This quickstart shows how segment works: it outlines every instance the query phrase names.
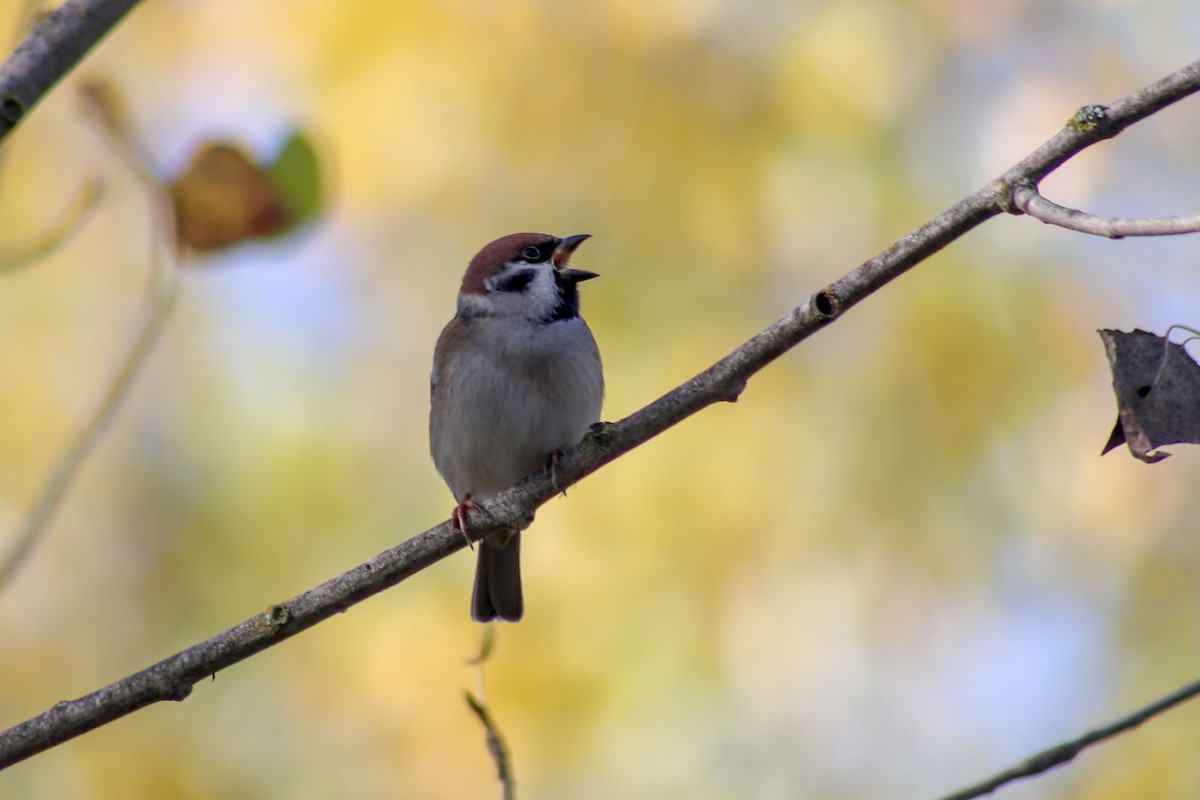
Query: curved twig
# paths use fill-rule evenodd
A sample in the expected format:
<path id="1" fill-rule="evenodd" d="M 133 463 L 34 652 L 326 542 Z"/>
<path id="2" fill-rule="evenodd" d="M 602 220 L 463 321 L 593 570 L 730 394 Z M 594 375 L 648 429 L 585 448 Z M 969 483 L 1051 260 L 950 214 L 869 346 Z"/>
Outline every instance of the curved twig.
<path id="1" fill-rule="evenodd" d="M 115 415 L 136 375 L 165 326 L 173 310 L 178 288 L 178 268 L 172 259 L 157 264 L 145 318 L 130 349 L 107 388 L 100 403 L 78 432 L 74 434 L 65 450 L 53 467 L 32 509 L 19 528 L 14 539 L 0 558 L 0 592 L 7 586 L 48 527 L 54 513 L 79 469 Z"/>
<path id="2" fill-rule="evenodd" d="M 1104 109 L 1102 125 L 1070 124 L 1001 177 L 961 201 L 807 300 L 705 371 L 618 423 L 600 423 L 558 462 L 554 481 L 545 471 L 530 476 L 469 513 L 470 538 L 479 539 L 505 529 L 526 526 L 535 510 L 563 489 L 710 404 L 736 401 L 750 377 L 788 350 L 842 316 L 846 310 L 991 217 L 1010 210 L 1012 185 L 1038 180 L 1090 145 L 1113 136 L 1129 125 L 1200 89 L 1200 60 Z M 186 698 L 194 683 L 298 633 L 395 584 L 467 546 L 463 535 L 447 521 L 414 537 L 331 580 L 251 618 L 237 626 L 83 698 L 62 703 L 0 734 L 0 769 L 152 703 Z"/>
<path id="3" fill-rule="evenodd" d="M 153 165 L 145 158 L 132 132 L 123 126 L 113 98 L 105 94 L 105 86 L 88 85 L 83 92 L 87 105 L 97 116 L 110 142 L 115 145 L 146 189 L 153 225 L 150 245 L 151 275 L 143 320 L 132 345 L 105 389 L 101 401 L 80 429 L 71 438 L 52 468 L 28 516 L 23 520 L 13 540 L 0 556 L 0 591 L 7 587 L 36 544 L 42 539 L 57 508 L 79 469 L 114 417 L 172 313 L 178 292 L 179 270 L 174 214 L 167 186 L 156 175 Z M 96 200 L 85 192 L 77 206 L 54 234 L 41 244 L 43 250 L 51 249 L 72 232 Z M 29 260 L 39 253 L 22 254 Z M 31 263 L 27 260 L 15 262 L 18 266 Z M 97 179 L 94 193 L 98 198 L 99 184 Z M 7 268 L 0 259 L 0 273 Z"/>
<path id="4" fill-rule="evenodd" d="M 515 800 L 515 780 L 508 748 L 500 731 L 486 704 L 468 690 L 464 694 L 469 707 L 484 727 L 486 744 L 497 770 L 497 777 L 502 789 L 503 800 Z"/>
<path id="5" fill-rule="evenodd" d="M 1200 681 L 1195 681 L 1132 713 L 1074 739 L 1036 753 L 1018 764 L 990 778 L 946 796 L 939 800 L 968 800 L 990 794 L 1007 783 L 1034 776 L 1071 761 L 1086 748 L 1134 728 L 1153 717 L 1200 694 Z"/>
<path id="6" fill-rule="evenodd" d="M 1045 223 L 1084 233 L 1115 239 L 1127 237 L 1161 236 L 1200 232 L 1200 214 L 1151 218 L 1131 218 L 1100 216 L 1056 204 L 1045 197 L 1033 186 L 1021 185 L 1013 190 L 1012 205 L 1029 216 Z"/>
<path id="7" fill-rule="evenodd" d="M 7 245 L 0 250 L 0 273 L 16 272 L 33 265 L 39 259 L 53 252 L 79 230 L 88 215 L 98 204 L 104 192 L 104 183 L 98 176 L 88 179 L 76 194 L 57 222 L 31 240 Z"/>

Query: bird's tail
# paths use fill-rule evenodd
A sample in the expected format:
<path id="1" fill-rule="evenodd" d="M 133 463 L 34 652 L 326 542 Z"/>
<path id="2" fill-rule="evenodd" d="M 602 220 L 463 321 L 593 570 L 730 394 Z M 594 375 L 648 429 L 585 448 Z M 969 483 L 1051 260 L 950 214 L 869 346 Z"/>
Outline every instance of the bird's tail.
<path id="1" fill-rule="evenodd" d="M 523 617 L 523 598 L 519 558 L 520 532 L 514 532 L 505 536 L 493 536 L 479 542 L 477 566 L 472 598 L 472 618 L 477 622 L 487 622 L 497 618 L 514 623 Z"/>

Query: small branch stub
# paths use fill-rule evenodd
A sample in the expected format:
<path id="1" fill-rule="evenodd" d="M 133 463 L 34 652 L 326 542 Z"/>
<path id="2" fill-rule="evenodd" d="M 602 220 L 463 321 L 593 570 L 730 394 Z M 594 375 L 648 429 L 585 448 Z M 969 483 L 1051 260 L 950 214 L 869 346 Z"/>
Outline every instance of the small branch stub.
<path id="1" fill-rule="evenodd" d="M 181 702 L 189 697 L 193 689 L 193 684 L 189 681 L 163 674 L 159 683 L 158 691 L 161 697 L 174 702 Z"/>
<path id="2" fill-rule="evenodd" d="M 0 122 L 10 128 L 14 127 L 19 123 L 25 112 L 25 105 L 17 96 L 9 94 L 0 99 Z"/>
<path id="3" fill-rule="evenodd" d="M 837 296 L 831 288 L 826 288 L 814 295 L 813 300 L 813 306 L 822 317 L 831 318 L 835 316 L 841 308 Z"/>
<path id="4" fill-rule="evenodd" d="M 271 625 L 276 628 L 283 627 L 290 619 L 290 613 L 285 605 L 273 605 L 268 608 L 267 613 L 268 618 Z"/>
<path id="5" fill-rule="evenodd" d="M 1102 135 L 1106 133 L 1105 128 L 1110 122 L 1107 106 L 1097 104 L 1091 104 L 1083 106 L 1077 110 L 1067 124 L 1071 128 L 1084 133 L 1090 133 L 1099 131 Z"/>

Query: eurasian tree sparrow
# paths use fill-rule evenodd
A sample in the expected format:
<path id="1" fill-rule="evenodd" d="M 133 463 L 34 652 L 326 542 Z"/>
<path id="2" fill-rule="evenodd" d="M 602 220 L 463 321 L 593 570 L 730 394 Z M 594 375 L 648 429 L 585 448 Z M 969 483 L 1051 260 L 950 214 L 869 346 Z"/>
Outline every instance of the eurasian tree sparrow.
<path id="1" fill-rule="evenodd" d="M 578 443 L 592 423 L 599 419 L 604 387 L 600 355 L 592 333 L 579 313 L 578 283 L 598 276 L 594 273 L 567 267 L 572 254 L 587 234 L 560 238 L 538 233 L 516 233 L 496 240 L 477 253 L 466 271 L 457 300 L 457 314 L 443 330 L 435 348 L 431 387 L 430 444 L 434 463 L 458 502 L 451 518 L 465 533 L 467 510 L 549 463 L 552 469 L 557 453 Z M 515 622 L 524 615 L 519 559 L 520 531 L 511 531 L 480 541 L 472 602 L 472 618 L 482 623 L 496 618 Z"/>

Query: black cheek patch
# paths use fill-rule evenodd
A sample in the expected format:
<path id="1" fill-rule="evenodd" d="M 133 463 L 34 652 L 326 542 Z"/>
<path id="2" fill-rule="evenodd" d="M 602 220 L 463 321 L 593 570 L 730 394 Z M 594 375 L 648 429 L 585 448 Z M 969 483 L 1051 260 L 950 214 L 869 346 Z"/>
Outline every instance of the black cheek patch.
<path id="1" fill-rule="evenodd" d="M 504 292 L 520 292 L 525 290 L 535 276 L 533 270 L 523 270 L 509 275 L 495 283 L 493 287 L 493 291 Z"/>

